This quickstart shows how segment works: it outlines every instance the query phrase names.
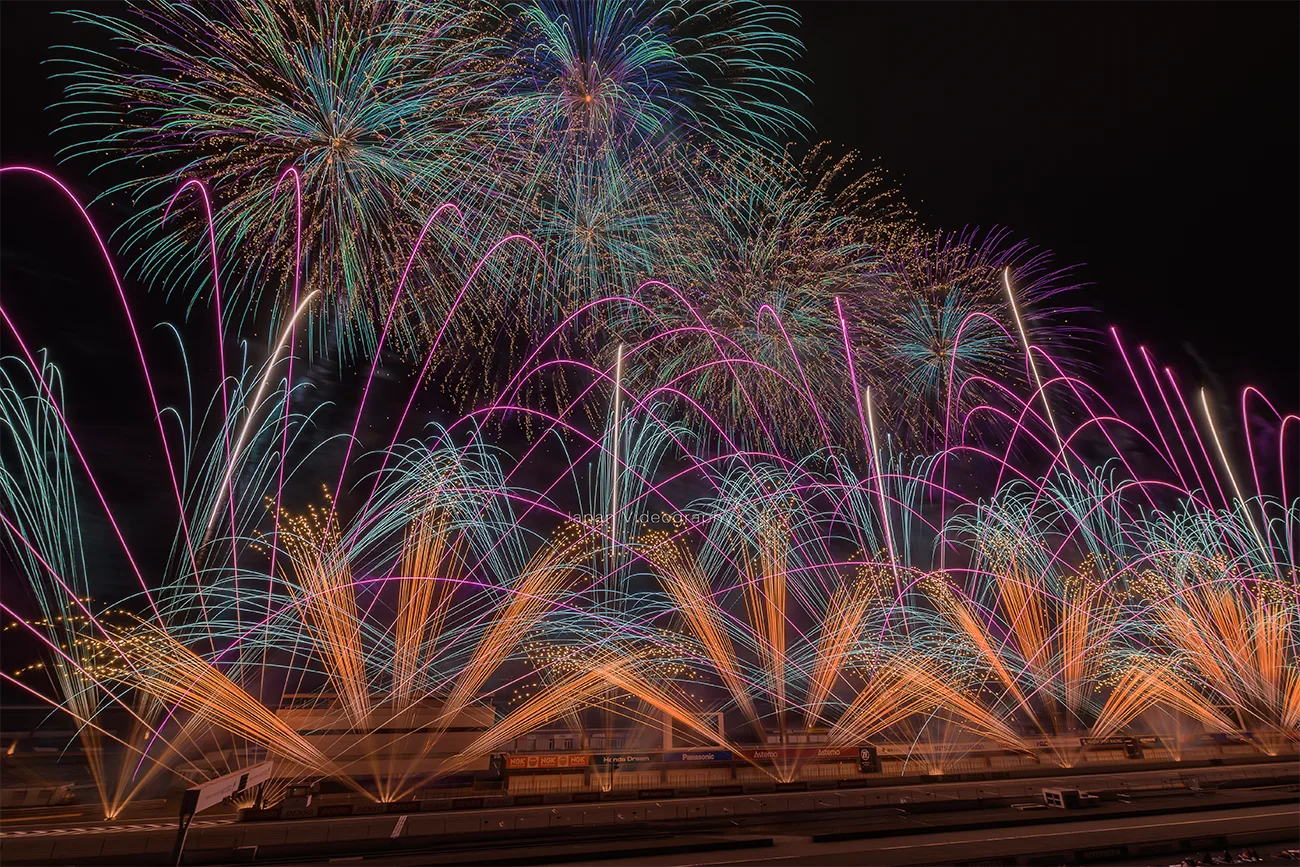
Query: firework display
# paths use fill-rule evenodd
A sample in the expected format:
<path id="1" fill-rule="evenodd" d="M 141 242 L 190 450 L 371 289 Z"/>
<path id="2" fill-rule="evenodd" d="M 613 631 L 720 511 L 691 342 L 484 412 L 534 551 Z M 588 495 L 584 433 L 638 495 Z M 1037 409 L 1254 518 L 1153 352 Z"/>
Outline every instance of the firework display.
<path id="1" fill-rule="evenodd" d="M 1175 757 L 1199 736 L 1223 736 L 1266 755 L 1293 754 L 1300 731 L 1300 621 L 1296 580 L 1295 417 L 1248 388 L 1230 428 L 1214 400 L 1118 333 L 1090 334 L 1070 321 L 1070 274 L 1004 232 L 938 232 L 922 226 L 878 173 L 820 146 L 797 158 L 781 146 L 798 129 L 795 14 L 747 2 L 527 4 L 292 2 L 197 4 L 159 0 L 120 16 L 76 15 L 141 57 L 84 53 L 66 73 L 72 150 L 139 169 L 122 187 L 143 204 L 121 230 L 142 281 L 217 304 L 222 348 L 270 321 L 271 351 L 213 374 L 186 368 L 189 393 L 173 403 L 156 388 L 132 311 L 135 286 L 114 271 L 113 243 L 99 242 L 127 319 L 152 415 L 138 427 L 162 449 L 151 485 L 167 490 L 166 536 L 132 537 L 67 407 L 57 346 L 37 348 L 3 306 L 6 354 L 0 360 L 0 520 L 7 568 L 0 608 L 43 661 L 0 676 L 10 689 L 70 716 L 108 818 L 137 800 L 270 759 L 276 766 L 265 800 L 321 779 L 376 802 L 404 801 L 479 773 L 547 728 L 565 731 L 598 788 L 637 784 L 611 752 L 645 743 L 714 748 L 743 763 L 735 779 L 805 780 L 817 750 L 896 749 L 887 773 L 948 773 L 972 760 L 1074 768 L 1123 738 L 1153 737 Z M 324 348 L 365 376 L 340 430 L 293 362 Z M 102 237 L 87 206 L 42 170 L 6 167 L 57 200 L 92 241 Z M 1087 372 L 1103 356 L 1130 375 L 1101 391 Z"/>
<path id="2" fill-rule="evenodd" d="M 107 40 L 108 50 L 70 47 L 59 58 L 66 86 L 65 131 L 75 136 L 67 151 L 103 169 L 121 161 L 140 168 L 105 193 L 126 195 L 143 206 L 122 229 L 123 247 L 144 249 L 135 265 L 144 281 L 208 298 L 224 286 L 231 321 L 255 323 L 262 307 L 275 312 L 290 292 L 296 238 L 305 277 L 326 299 L 313 317 L 322 347 L 335 343 L 346 356 L 375 349 L 389 308 L 402 301 L 394 333 L 408 349 L 435 329 L 469 266 L 467 247 L 505 225 L 526 226 L 551 255 L 560 279 L 541 280 L 535 259 L 509 263 L 480 305 L 498 307 L 516 296 L 531 310 L 560 314 L 570 301 L 628 286 L 657 268 L 649 252 L 680 201 L 707 193 L 719 159 L 766 151 L 804 124 L 791 102 L 800 77 L 781 64 L 798 53 L 793 12 L 746 1 L 701 6 L 628 2 L 514 4 L 271 0 L 209 4 L 170 2 L 134 4 L 125 14 L 68 13 Z M 176 187 L 193 178 L 216 190 L 214 241 L 230 253 L 219 276 L 202 268 L 206 231 L 203 213 L 169 206 Z M 398 299 L 397 275 L 416 238 L 421 236 L 420 281 Z M 295 169 L 301 221 L 295 228 L 295 199 L 283 172 Z M 428 213 L 445 201 L 460 205 L 426 226 Z"/>

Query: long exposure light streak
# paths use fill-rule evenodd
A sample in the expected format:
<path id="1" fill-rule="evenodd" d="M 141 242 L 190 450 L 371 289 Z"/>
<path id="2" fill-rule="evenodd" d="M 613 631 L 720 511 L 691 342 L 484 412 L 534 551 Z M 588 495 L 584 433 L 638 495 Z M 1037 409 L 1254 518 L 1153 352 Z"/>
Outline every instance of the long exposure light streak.
<path id="1" fill-rule="evenodd" d="M 183 377 L 157 376 L 105 236 L 62 181 L 33 167 L 0 170 L 37 177 L 75 205 L 121 302 L 142 381 L 167 468 L 141 467 L 130 483 L 160 486 L 176 509 L 162 533 L 128 532 L 142 510 L 103 484 L 65 384 L 64 346 L 31 344 L 19 306 L 0 310 L 16 352 L 0 358 L 0 539 L 7 570 L 0 603 L 30 664 L 2 680 L 72 719 L 105 815 L 262 760 L 274 762 L 271 802 L 296 785 L 327 781 L 343 795 L 396 803 L 449 791 L 574 784 L 597 792 L 713 773 L 620 767 L 624 749 L 730 754 L 722 773 L 740 786 L 859 776 L 1083 766 L 1120 738 L 1151 737 L 1176 759 L 1209 739 L 1270 756 L 1293 754 L 1300 739 L 1300 646 L 1292 421 L 1255 388 L 1241 393 L 1239 423 L 1217 422 L 1204 388 L 1199 398 L 1215 460 L 1173 369 L 1111 332 L 1128 380 L 1095 384 L 1064 314 L 1070 271 L 1006 232 L 926 228 L 876 171 L 825 145 L 798 160 L 779 146 L 799 128 L 796 13 L 757 3 L 527 2 L 509 10 L 468 2 L 193 4 L 144 0 L 120 14 L 73 13 L 115 40 L 110 53 L 65 56 L 66 128 L 77 156 L 134 167 L 138 176 L 109 187 L 140 204 L 122 236 L 143 282 L 210 303 L 216 373 L 194 369 L 175 325 Z M 559 783 L 524 767 L 544 740 L 572 742 L 573 773 Z M 269 353 L 250 346 L 246 323 L 267 328 Z M 320 371 L 339 365 L 326 399 Z M 294 202 L 276 198 L 292 173 Z M 875 770 L 852 767 L 877 748 Z"/>
<path id="2" fill-rule="evenodd" d="M 1010 267 L 1003 268 L 1002 276 L 1008 301 L 1018 333 L 1021 338 L 1026 360 L 1032 374 L 1043 404 L 1047 419 L 1055 437 L 1059 448 L 1063 448 L 1061 436 L 1053 415 L 1049 398 L 1044 388 L 1043 381 L 1033 356 L 1033 349 L 1019 311 L 1010 280 Z"/>

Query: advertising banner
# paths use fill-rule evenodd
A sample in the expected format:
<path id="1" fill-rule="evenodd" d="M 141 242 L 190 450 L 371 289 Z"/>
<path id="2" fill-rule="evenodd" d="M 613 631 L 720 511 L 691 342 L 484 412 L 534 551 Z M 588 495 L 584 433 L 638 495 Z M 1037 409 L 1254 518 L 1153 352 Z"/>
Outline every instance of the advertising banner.
<path id="1" fill-rule="evenodd" d="M 561 754 L 545 753 L 503 756 L 505 769 L 512 771 L 530 770 L 534 771 L 557 770 L 615 765 L 621 767 L 659 763 L 668 764 L 696 764 L 723 763 L 745 760 L 761 763 L 830 760 L 859 761 L 859 746 L 801 746 L 797 747 L 760 748 L 738 751 L 723 749 L 694 749 L 663 752 L 650 752 L 598 754 L 574 753 Z M 887 754 L 888 747 L 880 747 L 879 754 Z"/>
<path id="2" fill-rule="evenodd" d="M 736 757 L 732 751 L 719 749 L 709 750 L 693 749 L 660 753 L 630 753 L 595 755 L 591 757 L 592 763 L 596 765 L 616 764 L 622 766 L 655 763 L 700 763 L 733 761 Z"/>
<path id="3" fill-rule="evenodd" d="M 838 759 L 857 760 L 859 747 L 855 746 L 840 747 L 824 746 L 808 746 L 806 747 L 762 748 L 743 751 L 742 755 L 754 762 Z"/>
<path id="4" fill-rule="evenodd" d="M 668 752 L 663 754 L 662 759 L 665 763 L 688 763 L 729 762 L 733 760 L 734 756 L 730 750 L 693 750 L 689 751 Z"/>
<path id="5" fill-rule="evenodd" d="M 583 768 L 588 767 L 590 758 L 588 754 L 576 754 L 554 754 L 514 755 L 506 757 L 506 769 L 511 770 L 555 770 L 560 769 Z"/>
<path id="6" fill-rule="evenodd" d="M 636 764 L 644 764 L 657 762 L 661 760 L 659 753 L 620 753 L 618 754 L 604 754 L 592 756 L 592 764 L 602 765 L 616 764 L 622 766 Z"/>

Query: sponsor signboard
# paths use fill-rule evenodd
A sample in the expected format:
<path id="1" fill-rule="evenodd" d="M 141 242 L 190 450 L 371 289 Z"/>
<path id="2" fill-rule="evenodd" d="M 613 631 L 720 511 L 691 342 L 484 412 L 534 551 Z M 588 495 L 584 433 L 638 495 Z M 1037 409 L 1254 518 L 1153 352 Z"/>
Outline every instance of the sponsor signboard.
<path id="1" fill-rule="evenodd" d="M 484 798 L 467 797 L 452 799 L 452 805 L 453 809 L 479 809 L 485 807 Z"/>
<path id="2" fill-rule="evenodd" d="M 504 756 L 504 767 L 508 770 L 559 770 L 616 764 L 620 766 L 651 764 L 692 764 L 725 763 L 737 761 L 768 762 L 832 760 L 859 761 L 859 746 L 814 746 L 758 748 L 739 751 L 724 749 L 696 749 L 648 753 L 587 754 L 583 753 L 555 754 L 547 753 L 510 755 Z M 881 746 L 876 748 L 878 755 L 901 755 L 909 751 L 907 746 Z"/>
<path id="3" fill-rule="evenodd" d="M 620 765 L 658 763 L 676 763 L 729 762 L 737 758 L 732 751 L 718 749 L 710 750 L 694 749 L 659 753 L 613 754 L 592 756 L 593 763 L 599 765 L 616 764 Z"/>
<path id="4" fill-rule="evenodd" d="M 641 799 L 663 799 L 675 797 L 675 790 L 670 788 L 655 788 L 653 789 L 644 789 L 638 790 L 638 797 Z"/>
<path id="5" fill-rule="evenodd" d="M 273 762 L 267 761 L 243 770 L 210 780 L 187 790 L 183 796 L 181 808 L 182 815 L 198 813 L 222 801 L 226 798 L 258 785 L 270 778 L 273 766 Z"/>
<path id="6" fill-rule="evenodd" d="M 1250 733 L 1244 732 L 1239 733 L 1235 732 L 1231 733 L 1215 732 L 1217 733 L 1206 733 L 1203 737 L 1208 738 L 1210 742 L 1220 744 L 1247 744 L 1251 743 Z"/>
<path id="7" fill-rule="evenodd" d="M 1079 745 L 1080 737 L 1073 735 L 1059 736 L 1039 737 L 1023 740 L 1022 743 L 1031 750 L 1038 750 L 1055 748 L 1066 749 L 1071 749 Z M 981 746 L 982 749 L 1001 748 L 994 744 L 990 743 Z"/>
<path id="8" fill-rule="evenodd" d="M 265 809 L 247 808 L 240 812 L 241 821 L 260 821 L 277 820 L 281 818 L 282 810 L 281 806 L 277 806 Z"/>
<path id="9" fill-rule="evenodd" d="M 663 754 L 662 761 L 666 763 L 696 763 L 719 762 L 731 762 L 734 757 L 733 752 L 728 750 L 693 750 L 689 751 L 668 752 Z"/>
<path id="10" fill-rule="evenodd" d="M 616 764 L 621 765 L 651 763 L 661 761 L 660 754 L 654 753 L 622 753 L 618 754 L 612 754 L 596 755 L 592 757 L 593 764 L 600 765 Z"/>
<path id="11" fill-rule="evenodd" d="M 251 788 L 255 788 L 270 778 L 273 768 L 271 760 L 207 781 L 185 791 L 181 800 L 177 835 L 172 854 L 172 862 L 177 864 L 181 862 L 188 831 L 195 814 L 223 801 L 227 798 Z"/>
<path id="12" fill-rule="evenodd" d="M 857 760 L 859 747 L 855 746 L 840 747 L 828 746 L 807 746 L 805 747 L 761 748 L 743 751 L 742 756 L 756 762 L 773 761 L 834 759 Z"/>
<path id="13" fill-rule="evenodd" d="M 390 802 L 385 805 L 387 813 L 399 813 L 418 812 L 421 806 L 420 801 L 400 801 L 396 802 Z"/>
<path id="14" fill-rule="evenodd" d="M 514 755 L 506 757 L 505 767 L 509 770 L 552 770 L 578 768 L 584 768 L 589 765 L 590 755 L 583 753 L 575 754 L 552 754 Z"/>

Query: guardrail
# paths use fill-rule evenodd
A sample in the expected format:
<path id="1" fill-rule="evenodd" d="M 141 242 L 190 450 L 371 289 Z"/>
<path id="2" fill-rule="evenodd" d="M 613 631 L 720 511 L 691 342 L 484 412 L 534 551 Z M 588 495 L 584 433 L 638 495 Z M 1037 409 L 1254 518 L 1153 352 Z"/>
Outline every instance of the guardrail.
<path id="1" fill-rule="evenodd" d="M 709 797 L 807 792 L 811 790 L 825 791 L 866 787 L 862 780 L 826 781 L 819 785 L 802 782 L 761 785 L 720 785 L 697 787 L 671 787 L 599 792 L 565 792 L 417 800 L 385 803 L 344 803 L 283 809 L 277 806 L 264 809 L 246 808 L 239 811 L 240 821 L 248 822 L 373 815 L 446 812 L 495 808 L 683 799 Z"/>
<path id="2" fill-rule="evenodd" d="M 406 801 L 389 804 L 327 804 L 292 812 L 283 809 L 278 819 L 321 817 L 320 822 L 258 822 L 219 824 L 201 828 L 191 844 L 195 862 L 227 863 L 256 852 L 258 856 L 310 852 L 338 855 L 432 845 L 433 840 L 444 838 L 468 841 L 567 834 L 573 828 L 662 827 L 659 823 L 711 821 L 729 825 L 774 816 L 815 811 L 889 809 L 905 801 L 907 812 L 945 812 L 965 806 L 986 807 L 1014 802 L 1018 781 L 1005 786 L 963 787 L 975 791 L 959 803 L 948 799 L 949 794 L 926 786 L 884 790 L 858 784 L 836 791 L 814 786 L 778 792 L 774 783 L 764 792 L 706 791 L 702 788 L 637 791 L 654 799 L 629 802 L 612 793 L 569 793 L 561 795 L 493 796 Z M 163 863 L 176 831 L 160 829 L 135 833 L 0 838 L 0 860 L 4 863 Z M 1294 795 L 1261 795 L 1247 799 L 1253 804 L 1294 803 Z M 1009 814 L 979 826 L 1000 827 L 1025 820 Z M 1216 807 L 1208 798 L 1178 809 L 1192 811 Z M 1091 773 L 1086 784 L 1090 790 L 1112 778 Z M 979 798 L 996 787 L 998 798 Z M 934 827 L 916 825 L 917 833 Z M 1163 781 L 1177 779 L 1172 775 L 1158 778 Z"/>
<path id="3" fill-rule="evenodd" d="M 722 784 L 706 786 L 672 786 L 602 791 L 566 791 L 468 796 L 383 803 L 331 803 L 285 810 L 278 806 L 260 810 L 247 807 L 239 812 L 240 821 L 250 822 L 332 817 L 443 812 L 509 807 L 657 801 L 741 795 L 755 796 L 877 788 L 904 789 L 898 796 L 898 804 L 967 800 L 960 792 L 917 788 L 929 782 L 946 784 L 1040 779 L 1009 771 L 901 778 L 856 778 L 833 780 Z M 1221 783 L 1280 778 L 1279 765 L 1293 765 L 1289 762 L 1267 762 L 1254 767 L 1220 771 L 1210 767 L 1137 782 L 1125 778 L 1121 772 L 1086 767 L 1057 771 L 1049 776 L 1086 776 L 1099 778 L 1088 788 L 1112 792 L 1184 790 L 1197 787 L 1212 788 Z M 1042 788 L 1027 782 L 1024 787 L 975 788 L 976 799 L 1038 796 Z"/>

